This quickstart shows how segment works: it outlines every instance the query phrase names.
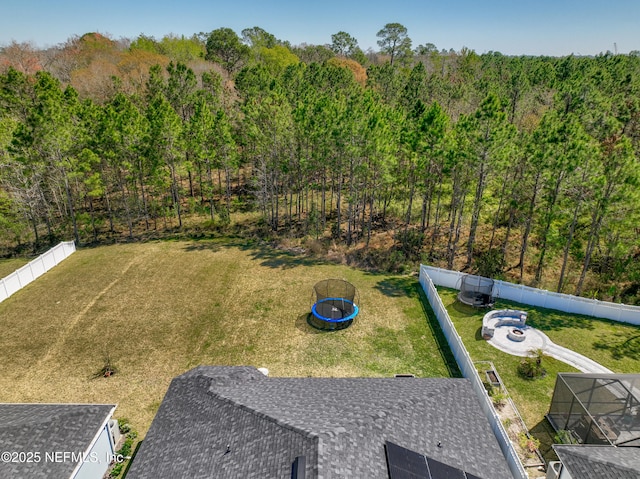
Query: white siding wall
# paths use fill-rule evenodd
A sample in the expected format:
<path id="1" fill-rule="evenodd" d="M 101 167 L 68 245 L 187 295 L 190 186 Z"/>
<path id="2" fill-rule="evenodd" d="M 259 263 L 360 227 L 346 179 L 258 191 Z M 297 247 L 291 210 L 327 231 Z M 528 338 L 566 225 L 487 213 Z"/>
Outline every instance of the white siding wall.
<path id="1" fill-rule="evenodd" d="M 562 467 L 561 473 L 560 474 L 559 479 L 572 479 L 572 477 L 565 467 Z"/>
<path id="2" fill-rule="evenodd" d="M 108 425 L 103 427 L 102 431 L 93 445 L 86 455 L 86 458 L 77 471 L 70 479 L 102 479 L 109 466 L 111 457 L 114 455 L 114 447 L 112 443 Z"/>

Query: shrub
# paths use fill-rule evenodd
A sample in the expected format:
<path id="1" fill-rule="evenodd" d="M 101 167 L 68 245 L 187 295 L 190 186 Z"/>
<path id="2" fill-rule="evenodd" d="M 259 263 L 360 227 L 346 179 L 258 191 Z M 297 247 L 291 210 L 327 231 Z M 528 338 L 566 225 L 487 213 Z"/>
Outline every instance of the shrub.
<path id="1" fill-rule="evenodd" d="M 540 441 L 533 437 L 523 431 L 523 432 L 519 433 L 518 438 L 518 443 L 521 449 L 524 451 L 525 455 L 530 456 L 534 455 L 538 449 L 540 445 Z"/>
<path id="2" fill-rule="evenodd" d="M 313 236 L 317 239 L 321 233 L 321 228 L 320 213 L 316 207 L 315 203 L 312 203 L 311 209 L 308 213 L 305 226 L 308 233 Z"/>
<path id="3" fill-rule="evenodd" d="M 396 250 L 391 252 L 388 258 L 386 270 L 390 272 L 395 273 L 401 272 L 405 268 L 407 259 L 402 251 Z"/>
<path id="4" fill-rule="evenodd" d="M 576 444 L 577 442 L 569 430 L 559 430 L 555 436 L 554 437 L 554 442 L 557 444 Z"/>
<path id="5" fill-rule="evenodd" d="M 102 377 L 107 378 L 115 374 L 118 370 L 114 364 L 109 354 L 105 352 L 104 358 L 104 363 L 103 367 L 96 372 L 92 377 L 96 378 Z"/>
<path id="6" fill-rule="evenodd" d="M 501 248 L 493 248 L 477 255 L 474 261 L 475 273 L 480 276 L 497 279 L 503 279 L 503 271 L 506 264 Z"/>
<path id="7" fill-rule="evenodd" d="M 229 225 L 231 221 L 230 216 L 229 210 L 225 207 L 221 207 L 218 212 L 218 224 L 219 224 L 224 227 Z"/>
<path id="8" fill-rule="evenodd" d="M 529 351 L 529 356 L 519 363 L 518 372 L 520 376 L 526 379 L 534 379 L 546 376 L 546 369 L 542 365 L 542 359 L 544 356 L 544 351 L 540 349 Z"/>
<path id="9" fill-rule="evenodd" d="M 326 253 L 325 247 L 322 242 L 318 240 L 311 239 L 306 241 L 305 240 L 305 245 L 308 250 L 312 253 L 316 255 L 321 255 Z"/>
<path id="10" fill-rule="evenodd" d="M 119 429 L 121 434 L 125 434 L 131 431 L 131 426 L 126 418 L 120 418 L 122 419 L 118 419 L 118 423 Z"/>
<path id="11" fill-rule="evenodd" d="M 117 455 L 122 456 L 125 460 L 114 465 L 109 473 L 109 477 L 114 478 L 119 477 L 130 458 L 134 442 L 138 435 L 136 431 L 132 430 L 130 426 L 126 421 L 126 419 L 122 419 L 118 421 L 122 433 L 125 429 L 127 432 L 125 440 L 121 448 L 117 451 Z"/>
<path id="12" fill-rule="evenodd" d="M 492 400 L 493 404 L 497 409 L 501 409 L 506 404 L 507 396 L 506 394 L 500 391 L 497 391 L 491 395 Z"/>
<path id="13" fill-rule="evenodd" d="M 407 259 L 417 261 L 421 259 L 421 253 L 425 237 L 424 233 L 416 229 L 406 229 L 395 232 L 394 239 L 398 244 Z"/>

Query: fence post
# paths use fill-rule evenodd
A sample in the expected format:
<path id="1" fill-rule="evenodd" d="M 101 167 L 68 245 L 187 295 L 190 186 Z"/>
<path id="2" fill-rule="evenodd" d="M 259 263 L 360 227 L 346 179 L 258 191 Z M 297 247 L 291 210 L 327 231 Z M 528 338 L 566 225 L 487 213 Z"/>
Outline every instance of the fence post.
<path id="1" fill-rule="evenodd" d="M 5 282 L 3 277 L 3 279 L 0 280 L 0 284 L 1 282 L 5 293 L 4 298 L 0 299 L 0 301 L 1 301 L 9 297 L 9 295 L 7 287 Z"/>

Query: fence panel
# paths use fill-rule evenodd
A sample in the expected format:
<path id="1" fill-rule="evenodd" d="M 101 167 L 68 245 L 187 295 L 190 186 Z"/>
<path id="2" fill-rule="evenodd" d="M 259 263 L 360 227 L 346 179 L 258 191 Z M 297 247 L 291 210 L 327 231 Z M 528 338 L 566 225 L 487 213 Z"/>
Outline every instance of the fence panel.
<path id="1" fill-rule="evenodd" d="M 51 251 L 47 251 L 47 252 L 40 256 L 44 266 L 47 271 L 56 265 L 55 258 L 52 252 Z"/>
<path id="2" fill-rule="evenodd" d="M 0 302 L 4 300 L 52 268 L 76 251 L 74 242 L 62 242 L 20 268 L 6 277 L 0 280 Z"/>
<path id="3" fill-rule="evenodd" d="M 637 311 L 630 306 L 627 306 L 618 308 L 619 317 L 618 321 L 630 323 L 640 325 L 639 314 Z M 607 308 L 607 305 L 598 305 L 598 308 Z"/>
<path id="4" fill-rule="evenodd" d="M 2 280 L 8 298 L 17 291 L 23 287 L 20 282 L 19 275 L 15 272 L 9 275 Z"/>
<path id="5" fill-rule="evenodd" d="M 640 325 L 640 307 L 591 299 L 547 291 L 502 281 L 494 281 L 493 297 L 514 301 L 525 304 L 563 311 L 569 313 L 589 316 Z M 459 289 L 461 278 L 465 273 L 458 272 L 427 266 L 422 266 L 435 285 Z"/>
<path id="6" fill-rule="evenodd" d="M 546 295 L 546 308 L 559 310 L 564 312 L 571 303 L 567 302 L 563 295 L 557 293 L 547 292 Z"/>
<path id="7" fill-rule="evenodd" d="M 460 285 L 461 277 L 465 275 L 459 272 L 453 271 L 437 268 L 431 268 L 427 267 L 429 275 L 431 279 L 434 283 L 438 285 L 455 289 L 459 289 Z"/>
<path id="8" fill-rule="evenodd" d="M 583 315 L 601 317 L 598 312 L 599 301 L 592 300 L 585 298 L 577 297 L 573 297 L 573 301 L 566 303 L 572 306 L 564 309 L 572 309 L 572 311 L 566 311 L 568 312 L 572 312 Z M 616 304 L 613 309 L 618 309 Z M 608 303 L 609 305 L 613 305 L 612 303 Z"/>
<path id="9" fill-rule="evenodd" d="M 63 248 L 59 244 L 51 249 L 50 251 L 56 265 L 64 259 L 65 259 L 64 252 Z"/>
<path id="10" fill-rule="evenodd" d="M 43 262 L 38 257 L 37 260 L 29 263 L 30 268 L 34 277 L 35 278 L 39 277 L 47 271 L 45 267 Z"/>
<path id="11" fill-rule="evenodd" d="M 468 379 L 480 403 L 481 407 L 491 426 L 512 474 L 518 479 L 526 479 L 528 476 L 498 416 L 493 407 L 487 392 L 478 375 L 475 366 L 472 361 L 445 308 L 430 276 L 431 271 L 427 272 L 427 267 L 421 266 L 419 281 L 436 316 L 459 367 L 464 377 Z M 460 274 L 440 274 L 438 280 L 447 282 L 454 285 L 459 283 Z"/>
<path id="12" fill-rule="evenodd" d="M 497 280 L 494 284 L 494 288 L 492 293 L 494 297 L 498 297 L 513 300 L 511 301 L 522 302 L 522 298 L 525 293 L 525 285 L 517 285 Z"/>
<path id="13" fill-rule="evenodd" d="M 24 286 L 25 285 L 31 282 L 35 279 L 32 272 L 30 268 L 30 264 L 28 263 L 14 272 L 19 276 L 20 284 Z"/>
<path id="14" fill-rule="evenodd" d="M 69 256 L 75 252 L 76 250 L 75 244 L 72 240 L 68 242 L 62 242 L 61 245 L 63 246 L 65 254 L 65 258 Z"/>

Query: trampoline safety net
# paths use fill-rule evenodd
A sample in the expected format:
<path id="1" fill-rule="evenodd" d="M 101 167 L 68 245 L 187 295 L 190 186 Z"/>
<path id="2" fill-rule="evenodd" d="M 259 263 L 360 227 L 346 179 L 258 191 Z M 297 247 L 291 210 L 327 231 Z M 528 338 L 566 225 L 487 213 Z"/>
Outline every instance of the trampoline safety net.
<path id="1" fill-rule="evenodd" d="M 316 302 L 319 302 L 325 299 L 332 298 L 340 298 L 348 300 L 352 302 L 355 300 L 356 288 L 351 284 L 346 281 L 338 279 L 328 279 L 318 282 L 314 287 L 316 298 Z"/>
<path id="2" fill-rule="evenodd" d="M 489 278 L 473 275 L 464 275 L 461 281 L 460 292 L 458 295 L 458 300 L 465 304 L 479 307 L 490 306 L 494 303 L 492 293 L 494 284 L 494 280 Z"/>
<path id="3" fill-rule="evenodd" d="M 343 280 L 337 279 L 329 279 L 318 282 L 314 287 L 315 301 L 311 309 L 311 314 L 309 317 L 309 323 L 316 328 L 327 330 L 343 329 L 349 326 L 359 311 L 358 307 L 355 303 L 357 292 L 355 286 Z"/>

